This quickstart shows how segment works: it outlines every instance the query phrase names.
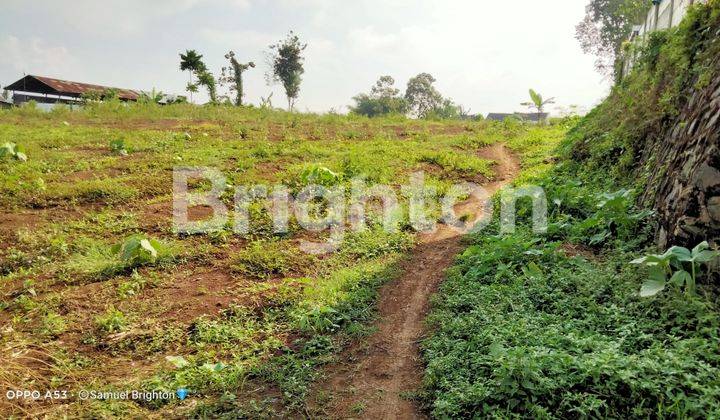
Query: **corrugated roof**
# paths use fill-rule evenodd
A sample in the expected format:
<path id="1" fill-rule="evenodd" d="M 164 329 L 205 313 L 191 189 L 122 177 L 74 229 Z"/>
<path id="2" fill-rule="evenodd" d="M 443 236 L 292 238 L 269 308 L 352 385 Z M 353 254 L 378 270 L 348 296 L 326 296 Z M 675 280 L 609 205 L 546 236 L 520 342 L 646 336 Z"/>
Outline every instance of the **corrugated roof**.
<path id="1" fill-rule="evenodd" d="M 503 121 L 507 118 L 515 118 L 526 121 L 531 121 L 536 122 L 545 120 L 549 117 L 548 113 L 490 113 L 487 117 L 488 120 Z"/>
<path id="2" fill-rule="evenodd" d="M 139 92 L 132 90 L 78 82 L 69 81 L 40 76 L 29 75 L 4 88 L 8 90 L 44 93 L 50 93 L 58 95 L 78 97 L 91 92 L 103 92 L 112 89 L 117 91 L 119 99 L 135 101 L 140 97 Z M 35 87 L 37 82 L 47 86 L 51 91 L 44 91 Z"/>

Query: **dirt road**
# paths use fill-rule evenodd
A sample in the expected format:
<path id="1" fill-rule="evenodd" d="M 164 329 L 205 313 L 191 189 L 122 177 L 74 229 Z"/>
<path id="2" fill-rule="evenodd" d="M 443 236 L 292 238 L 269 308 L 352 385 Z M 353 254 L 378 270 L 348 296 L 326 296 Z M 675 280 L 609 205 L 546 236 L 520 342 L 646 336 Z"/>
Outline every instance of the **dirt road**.
<path id="1" fill-rule="evenodd" d="M 379 318 L 376 324 L 377 332 L 361 343 L 356 343 L 341 355 L 340 362 L 329 366 L 326 372 L 327 378 L 320 387 L 331 399 L 326 409 L 330 418 L 399 419 L 425 418 L 412 401 L 403 398 L 403 394 L 417 390 L 421 383 L 423 366 L 420 358 L 419 343 L 424 333 L 424 321 L 429 309 L 429 299 L 443 279 L 445 269 L 450 266 L 454 258 L 462 249 L 461 234 L 447 225 L 441 225 L 434 233 L 422 235 L 416 248 L 401 268 L 402 275 L 394 281 L 384 286 L 380 291 Z M 512 180 L 519 170 L 519 162 L 503 145 L 498 144 L 483 149 L 478 153 L 481 157 L 495 161 L 496 180 L 483 186 L 491 195 Z M 472 213 L 477 217 L 482 213 L 482 204 L 475 198 L 456 206 L 456 214 Z"/>

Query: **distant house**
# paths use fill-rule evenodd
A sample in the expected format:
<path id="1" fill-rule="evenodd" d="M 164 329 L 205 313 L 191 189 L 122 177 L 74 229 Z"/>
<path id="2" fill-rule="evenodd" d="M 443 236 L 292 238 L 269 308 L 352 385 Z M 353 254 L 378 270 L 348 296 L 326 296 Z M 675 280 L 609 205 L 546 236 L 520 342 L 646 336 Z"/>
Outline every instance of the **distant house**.
<path id="1" fill-rule="evenodd" d="M 140 97 L 140 93 L 135 90 L 115 88 L 99 85 L 68 81 L 40 76 L 29 75 L 3 88 L 6 90 L 14 92 L 14 103 L 19 104 L 33 100 L 38 103 L 47 103 L 51 104 L 58 103 L 74 104 L 79 102 L 83 96 L 87 95 L 94 94 L 101 98 L 110 91 L 115 92 L 120 100 L 125 101 L 137 101 Z"/>
<path id="2" fill-rule="evenodd" d="M 489 113 L 486 119 L 492 121 L 503 121 L 506 119 L 517 119 L 521 121 L 532 123 L 547 122 L 549 117 L 549 113 Z"/>
<path id="3" fill-rule="evenodd" d="M 40 76 L 29 75 L 3 88 L 14 93 L 14 103 L 18 105 L 32 100 L 41 104 L 78 104 L 86 95 L 91 95 L 101 100 L 112 91 L 121 101 L 130 102 L 138 101 L 143 95 L 154 96 L 154 92 L 148 92 L 77 82 L 68 81 Z M 161 94 L 161 98 L 158 103 L 162 105 L 168 104 L 173 102 L 186 101 L 186 97 L 178 95 Z"/>

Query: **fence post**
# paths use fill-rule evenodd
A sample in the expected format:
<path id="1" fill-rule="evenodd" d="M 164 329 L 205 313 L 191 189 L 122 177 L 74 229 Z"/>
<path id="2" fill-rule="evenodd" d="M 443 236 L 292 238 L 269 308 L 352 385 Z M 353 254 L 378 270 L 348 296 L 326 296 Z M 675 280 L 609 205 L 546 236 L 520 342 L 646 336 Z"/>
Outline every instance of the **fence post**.
<path id="1" fill-rule="evenodd" d="M 671 28 L 674 26 L 673 23 L 675 7 L 675 0 L 671 0 L 670 5 L 669 28 Z"/>

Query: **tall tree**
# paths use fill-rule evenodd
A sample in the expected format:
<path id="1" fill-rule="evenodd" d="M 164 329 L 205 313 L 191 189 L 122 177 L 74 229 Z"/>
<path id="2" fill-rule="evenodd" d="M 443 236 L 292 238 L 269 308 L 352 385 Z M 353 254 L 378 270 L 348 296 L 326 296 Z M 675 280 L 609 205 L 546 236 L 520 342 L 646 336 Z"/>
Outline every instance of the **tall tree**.
<path id="1" fill-rule="evenodd" d="M 426 118 L 432 111 L 440 108 L 443 104 L 443 97 L 432 84 L 437 80 L 433 76 L 427 73 L 422 73 L 412 78 L 408 81 L 405 94 L 405 98 L 412 112 L 419 118 Z"/>
<path id="2" fill-rule="evenodd" d="M 244 95 L 243 82 L 243 73 L 250 68 L 254 68 L 255 66 L 254 62 L 249 62 L 245 64 L 239 63 L 235 57 L 235 53 L 231 50 L 224 58 L 229 59 L 230 63 L 230 67 L 223 67 L 222 71 L 222 75 L 220 79 L 221 83 L 225 84 L 226 83 L 230 84 L 230 90 L 236 92 L 235 106 L 243 106 L 242 99 Z"/>
<path id="3" fill-rule="evenodd" d="M 183 71 L 188 70 L 191 74 L 191 80 L 187 87 L 187 89 L 190 93 L 197 92 L 197 86 L 199 85 L 203 86 L 207 89 L 210 100 L 213 104 L 217 102 L 217 85 L 214 75 L 208 70 L 206 65 L 202 60 L 203 56 L 199 54 L 194 50 L 187 50 L 185 54 L 180 54 L 181 61 L 180 64 L 180 69 Z M 192 73 L 197 77 L 197 83 L 192 82 Z"/>
<path id="4" fill-rule="evenodd" d="M 304 69 L 304 61 L 303 52 L 308 45 L 300 42 L 299 37 L 291 30 L 286 38 L 271 46 L 269 54 L 272 68 L 272 72 L 267 79 L 276 82 L 281 82 L 284 88 L 286 94 L 288 105 L 288 109 L 292 111 L 299 95 Z"/>
<path id="5" fill-rule="evenodd" d="M 647 0 L 591 0 L 586 9 L 586 16 L 576 27 L 576 36 L 584 52 L 596 56 L 596 70 L 605 75 L 611 75 L 615 69 L 616 60 L 621 50 L 623 42 L 628 38 L 634 24 L 640 24 L 651 6 L 651 2 Z"/>
<path id="6" fill-rule="evenodd" d="M 193 82 L 193 74 L 207 69 L 206 68 L 202 60 L 203 56 L 199 54 L 194 50 L 186 50 L 185 54 L 180 53 L 181 62 L 180 63 L 180 67 L 181 71 L 188 71 L 190 79 L 187 89 L 190 94 L 192 103 L 192 94 L 197 91 L 197 86 Z"/>

